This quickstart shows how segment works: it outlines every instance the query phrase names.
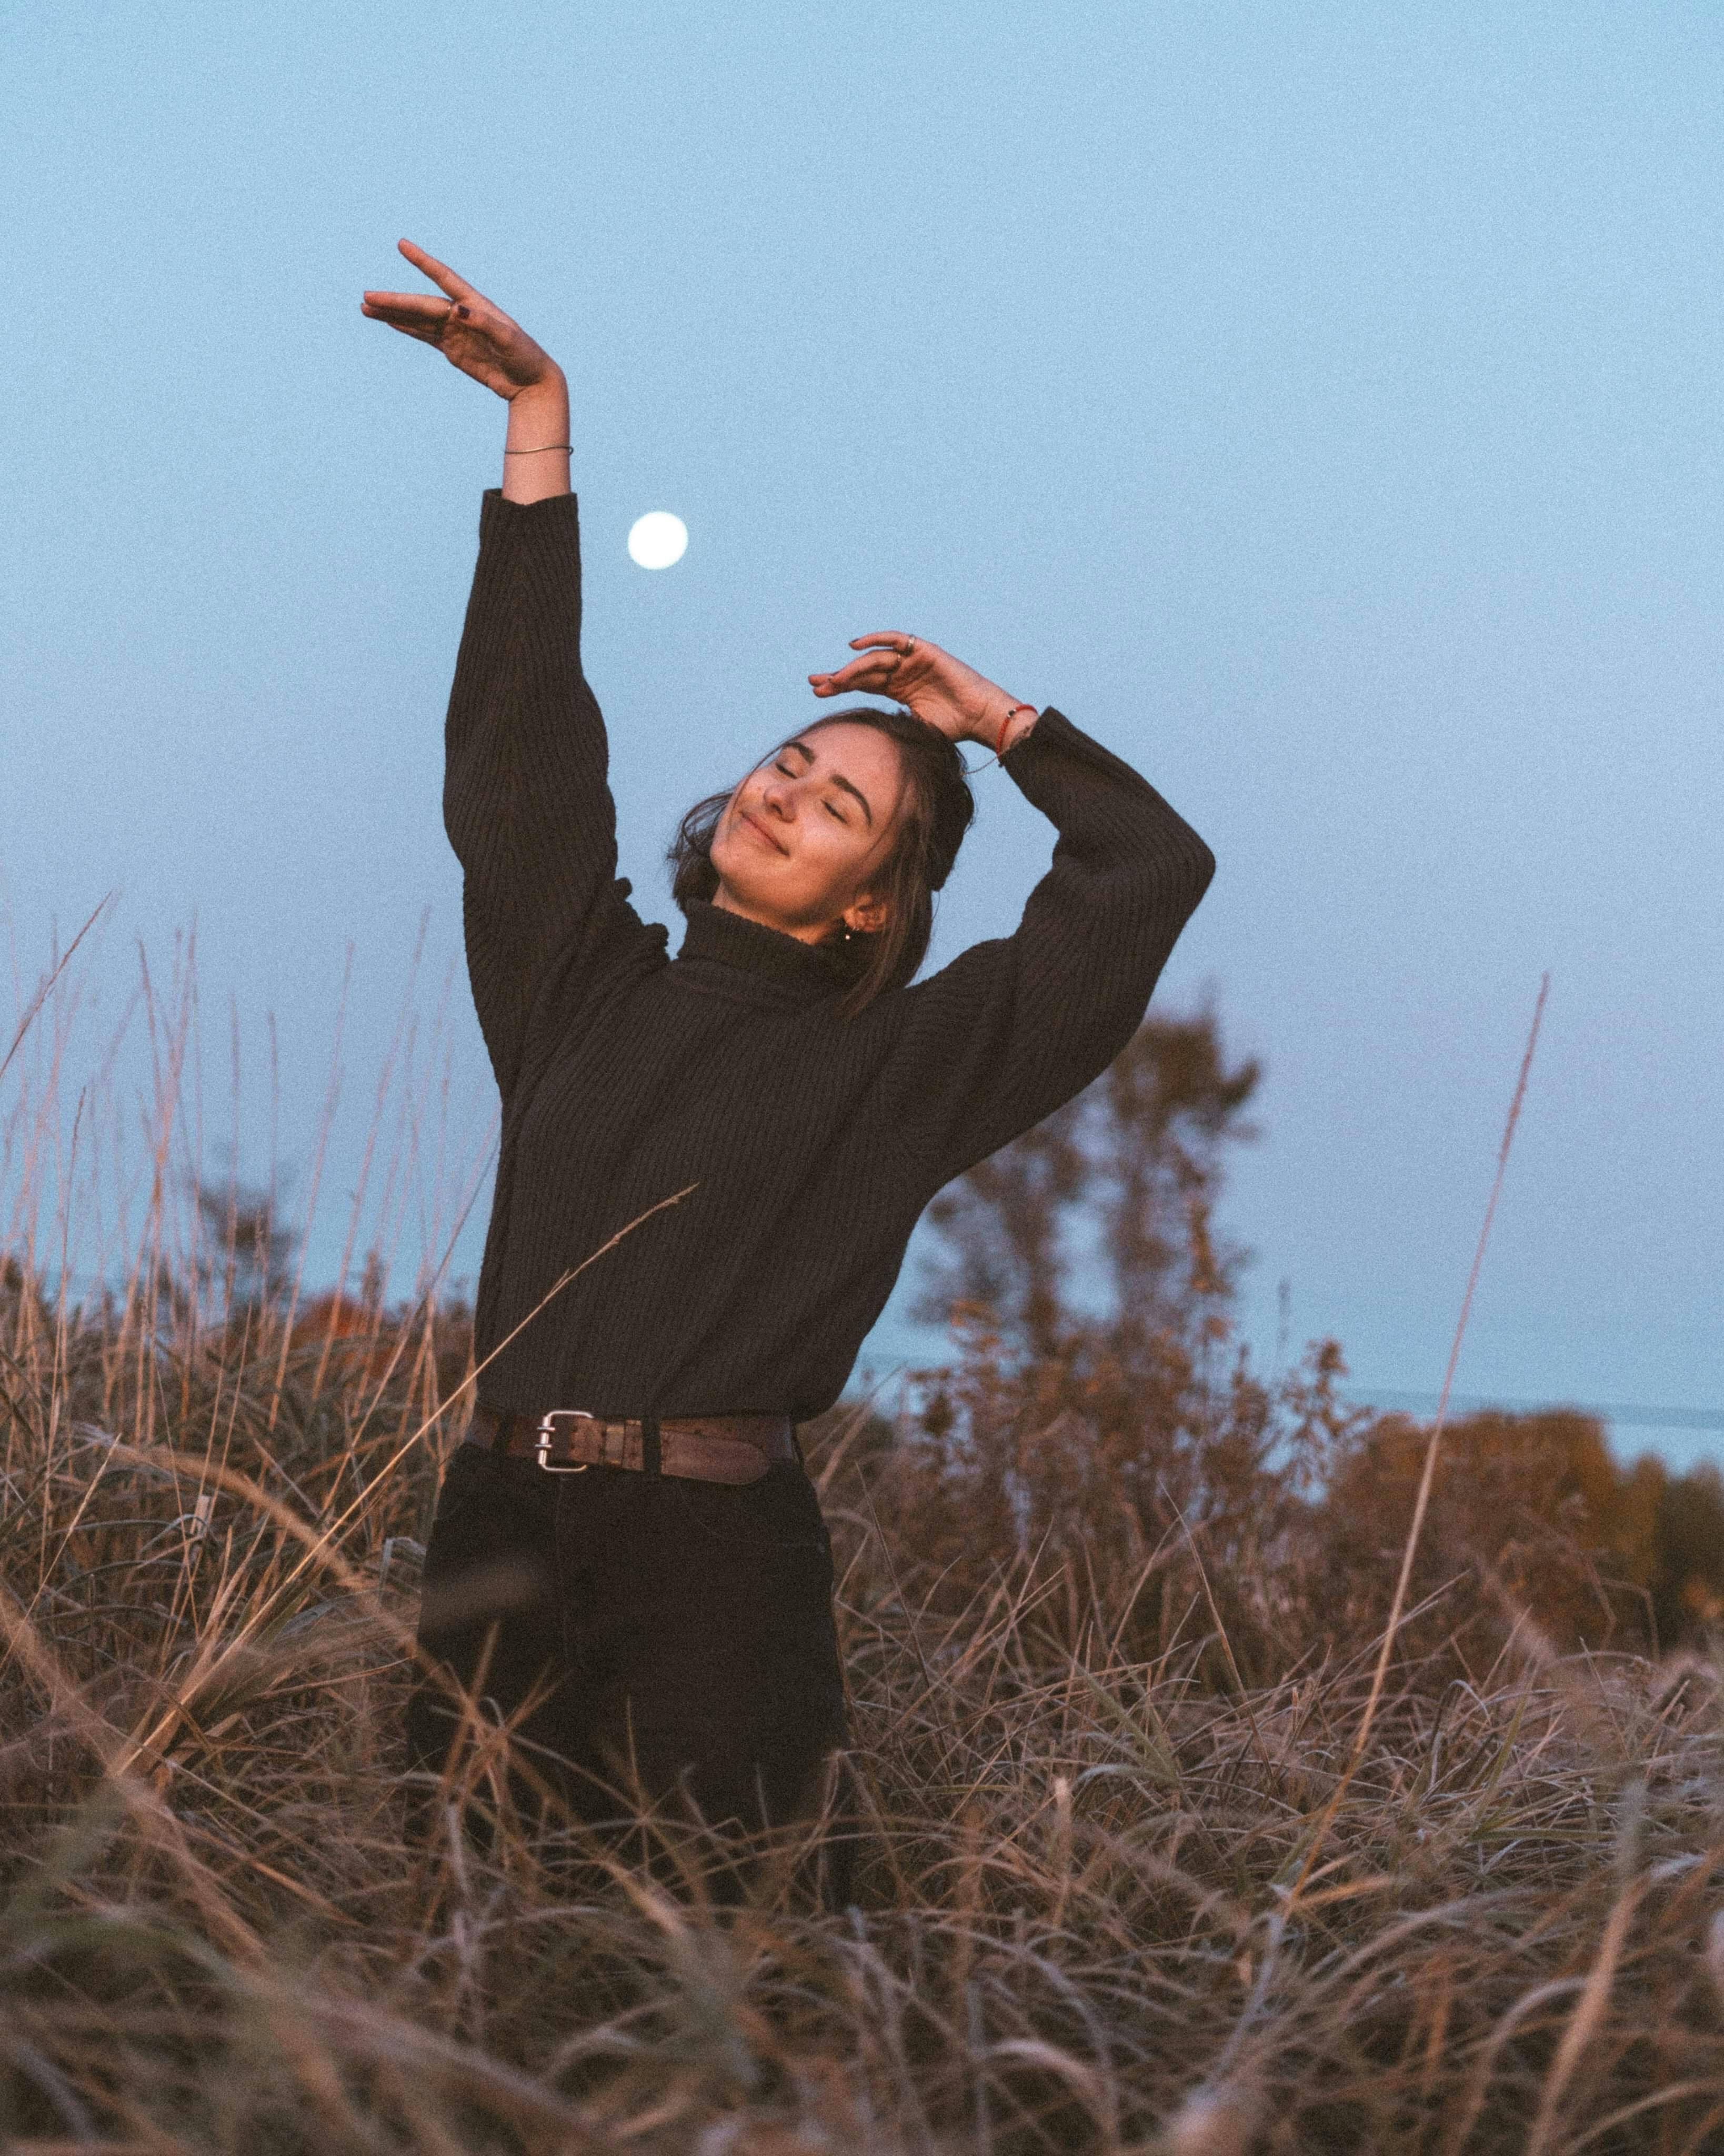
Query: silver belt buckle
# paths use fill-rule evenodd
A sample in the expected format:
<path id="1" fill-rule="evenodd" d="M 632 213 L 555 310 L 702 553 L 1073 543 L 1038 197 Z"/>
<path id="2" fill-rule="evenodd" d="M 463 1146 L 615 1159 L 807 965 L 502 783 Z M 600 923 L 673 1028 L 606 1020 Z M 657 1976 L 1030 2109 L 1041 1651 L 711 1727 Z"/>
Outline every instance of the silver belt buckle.
<path id="1" fill-rule="evenodd" d="M 534 1455 L 541 1471 L 553 1474 L 574 1474 L 584 1472 L 592 1463 L 555 1464 L 550 1456 L 556 1435 L 554 1426 L 559 1419 L 582 1420 L 598 1424 L 602 1419 L 587 1410 L 560 1409 L 549 1411 L 538 1424 L 534 1442 Z"/>

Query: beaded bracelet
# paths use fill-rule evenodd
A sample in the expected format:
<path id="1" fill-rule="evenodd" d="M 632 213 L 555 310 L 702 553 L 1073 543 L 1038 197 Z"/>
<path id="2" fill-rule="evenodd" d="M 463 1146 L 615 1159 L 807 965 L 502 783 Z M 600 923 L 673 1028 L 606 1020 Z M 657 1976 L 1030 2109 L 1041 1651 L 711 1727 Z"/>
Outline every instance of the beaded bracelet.
<path id="1" fill-rule="evenodd" d="M 996 752 L 997 761 L 1003 757 L 1007 734 L 1013 720 L 1023 711 L 1028 710 L 1033 711 L 1036 708 L 1028 704 L 1016 704 L 1012 706 L 1006 714 L 1001 727 Z"/>

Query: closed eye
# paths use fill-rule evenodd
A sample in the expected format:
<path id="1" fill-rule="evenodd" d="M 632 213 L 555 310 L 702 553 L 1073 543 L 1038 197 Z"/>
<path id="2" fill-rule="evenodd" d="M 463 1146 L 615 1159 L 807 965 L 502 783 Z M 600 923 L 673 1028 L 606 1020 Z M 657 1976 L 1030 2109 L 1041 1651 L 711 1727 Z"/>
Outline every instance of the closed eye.
<path id="1" fill-rule="evenodd" d="M 829 799 L 822 803 L 829 814 L 842 825 L 848 828 L 848 817 Z M 775 763 L 774 769 L 780 773 L 788 777 L 797 777 L 801 775 L 795 768 L 781 761 Z"/>
<path id="2" fill-rule="evenodd" d="M 798 754 L 807 760 L 801 772 L 781 760 L 775 761 L 774 767 L 778 773 L 789 777 L 805 776 L 818 760 L 804 742 L 797 741 L 788 744 L 781 755 Z M 838 789 L 856 801 L 868 825 L 872 828 L 874 821 L 873 813 L 865 795 L 849 778 L 834 773 L 829 782 Z M 825 804 L 838 821 L 848 827 L 849 818 L 829 800 Z"/>

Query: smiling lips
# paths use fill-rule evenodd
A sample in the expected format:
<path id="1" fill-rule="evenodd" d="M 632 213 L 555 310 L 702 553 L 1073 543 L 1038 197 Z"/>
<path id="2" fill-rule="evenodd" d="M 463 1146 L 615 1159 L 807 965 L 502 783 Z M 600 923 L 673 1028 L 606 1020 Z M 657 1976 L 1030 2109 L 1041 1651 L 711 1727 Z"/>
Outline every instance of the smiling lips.
<path id="1" fill-rule="evenodd" d="M 761 839 L 781 855 L 787 855 L 788 850 L 779 842 L 761 820 L 749 811 L 739 808 L 738 814 L 741 820 L 749 826 Z"/>

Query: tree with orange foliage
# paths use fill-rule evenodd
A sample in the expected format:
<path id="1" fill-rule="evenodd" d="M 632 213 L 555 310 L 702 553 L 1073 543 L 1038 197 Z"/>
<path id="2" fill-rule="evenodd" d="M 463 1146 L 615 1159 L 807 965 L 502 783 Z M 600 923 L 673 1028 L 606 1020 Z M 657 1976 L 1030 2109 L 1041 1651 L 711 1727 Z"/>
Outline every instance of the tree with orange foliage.
<path id="1" fill-rule="evenodd" d="M 1618 1473 L 1598 1419 L 1569 1409 L 1528 1414 L 1485 1411 L 1457 1419 L 1445 1429 L 1411 1584 L 1410 1606 L 1429 1605 L 1408 1625 L 1403 1644 L 1411 1656 L 1450 1647 L 1475 1674 L 1483 1674 L 1523 1611 L 1557 1648 L 1644 1645 L 1649 1634 L 1646 1599 L 1655 1563 L 1653 1512 Z M 1330 1617 L 1338 1637 L 1354 1638 L 1387 1606 L 1400 1564 L 1428 1446 L 1429 1431 L 1398 1415 L 1383 1419 L 1337 1466 L 1320 1516 Z"/>

